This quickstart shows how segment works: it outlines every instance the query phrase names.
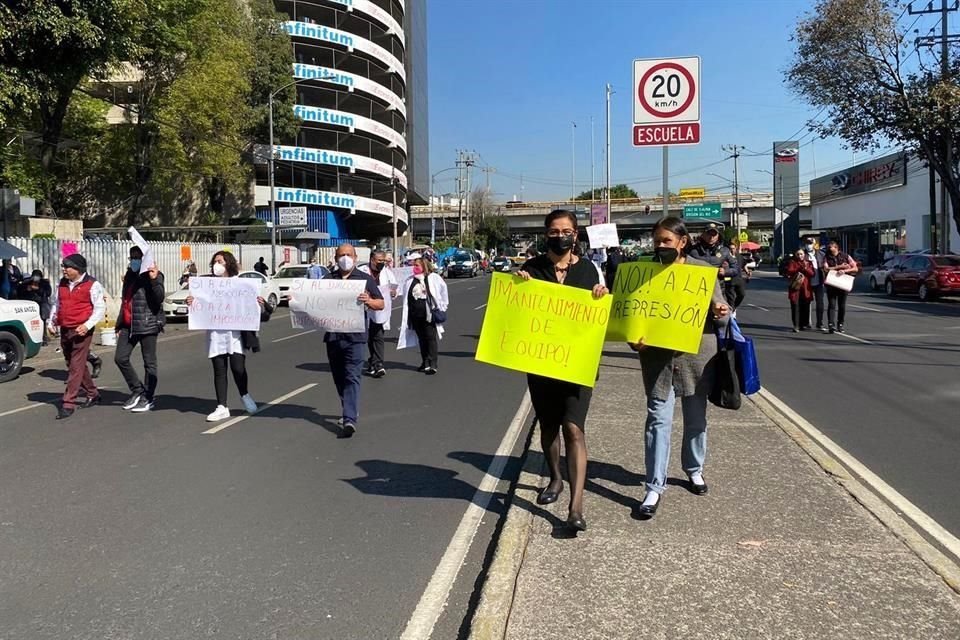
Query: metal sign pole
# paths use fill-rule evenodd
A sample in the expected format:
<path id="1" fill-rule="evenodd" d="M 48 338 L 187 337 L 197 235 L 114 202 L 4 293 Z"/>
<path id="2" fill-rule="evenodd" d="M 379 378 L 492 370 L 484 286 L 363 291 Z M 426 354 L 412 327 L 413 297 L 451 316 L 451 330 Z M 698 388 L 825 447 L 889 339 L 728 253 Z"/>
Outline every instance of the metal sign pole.
<path id="1" fill-rule="evenodd" d="M 662 213 L 664 217 L 669 216 L 669 191 L 668 168 L 668 145 L 663 145 L 662 150 Z"/>

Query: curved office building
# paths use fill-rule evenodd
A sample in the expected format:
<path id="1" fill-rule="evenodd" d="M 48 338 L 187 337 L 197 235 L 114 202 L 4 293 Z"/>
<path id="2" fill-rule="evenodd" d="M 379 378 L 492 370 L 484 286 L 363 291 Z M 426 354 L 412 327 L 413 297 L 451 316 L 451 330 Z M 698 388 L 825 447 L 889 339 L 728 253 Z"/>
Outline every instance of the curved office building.
<path id="1" fill-rule="evenodd" d="M 331 234 L 330 244 L 349 239 L 375 239 L 392 236 L 394 214 L 401 234 L 407 227 L 407 206 L 426 203 L 429 189 L 426 88 L 426 0 L 274 0 L 278 10 L 288 15 L 283 26 L 292 39 L 295 59 L 290 78 L 298 80 L 294 112 L 303 122 L 296 140 L 274 146 L 276 207 L 306 206 L 308 211 L 307 230 Z M 266 166 L 258 167 L 256 197 L 259 218 L 269 219 L 270 191 Z"/>

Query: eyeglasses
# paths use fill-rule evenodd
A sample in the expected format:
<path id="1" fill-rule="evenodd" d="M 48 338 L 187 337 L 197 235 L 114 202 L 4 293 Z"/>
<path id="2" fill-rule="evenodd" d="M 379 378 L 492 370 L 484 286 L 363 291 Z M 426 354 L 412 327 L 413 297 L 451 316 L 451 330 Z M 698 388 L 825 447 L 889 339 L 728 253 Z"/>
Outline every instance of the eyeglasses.
<path id="1" fill-rule="evenodd" d="M 547 232 L 547 237 L 572 237 L 576 234 L 576 230 L 568 229 L 560 230 L 553 229 Z"/>

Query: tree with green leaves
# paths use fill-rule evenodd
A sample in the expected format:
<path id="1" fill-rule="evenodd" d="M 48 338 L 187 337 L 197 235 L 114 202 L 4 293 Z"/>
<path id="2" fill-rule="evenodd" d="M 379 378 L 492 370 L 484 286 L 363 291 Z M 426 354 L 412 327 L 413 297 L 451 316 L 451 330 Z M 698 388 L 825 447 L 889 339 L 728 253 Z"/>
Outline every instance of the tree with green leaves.
<path id="1" fill-rule="evenodd" d="M 853 150 L 870 152 L 893 144 L 920 156 L 940 177 L 949 192 L 955 224 L 960 230 L 960 179 L 957 150 L 960 145 L 960 88 L 957 83 L 960 63 L 952 48 L 945 76 L 940 67 L 939 46 L 933 51 L 915 45 L 913 38 L 897 20 L 902 8 L 893 0 L 819 0 L 812 11 L 799 21 L 795 38 L 796 52 L 785 76 L 798 95 L 820 111 L 825 118 L 808 122 L 810 129 L 824 137 L 841 137 Z M 948 162 L 948 149 L 952 149 L 952 157 Z"/>
<path id="2" fill-rule="evenodd" d="M 636 191 L 625 184 L 618 184 L 611 187 L 610 192 L 610 197 L 612 200 L 623 199 L 635 199 L 639 197 Z M 605 188 L 599 188 L 592 191 L 588 190 L 583 192 L 576 197 L 577 201 L 583 200 L 588 201 L 605 201 L 606 197 Z"/>

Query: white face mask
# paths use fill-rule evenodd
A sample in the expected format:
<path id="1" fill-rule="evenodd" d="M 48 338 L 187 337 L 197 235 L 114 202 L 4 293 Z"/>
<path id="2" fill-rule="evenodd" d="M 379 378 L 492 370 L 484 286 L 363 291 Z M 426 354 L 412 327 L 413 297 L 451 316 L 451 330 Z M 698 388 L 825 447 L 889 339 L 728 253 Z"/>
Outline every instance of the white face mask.
<path id="1" fill-rule="evenodd" d="M 227 271 L 225 265 L 221 263 L 214 263 L 212 270 L 214 275 L 218 277 L 222 277 Z"/>
<path id="2" fill-rule="evenodd" d="M 354 264 L 354 260 L 350 255 L 345 255 L 338 258 L 337 263 L 338 266 L 341 271 L 346 272 L 352 271 Z"/>

